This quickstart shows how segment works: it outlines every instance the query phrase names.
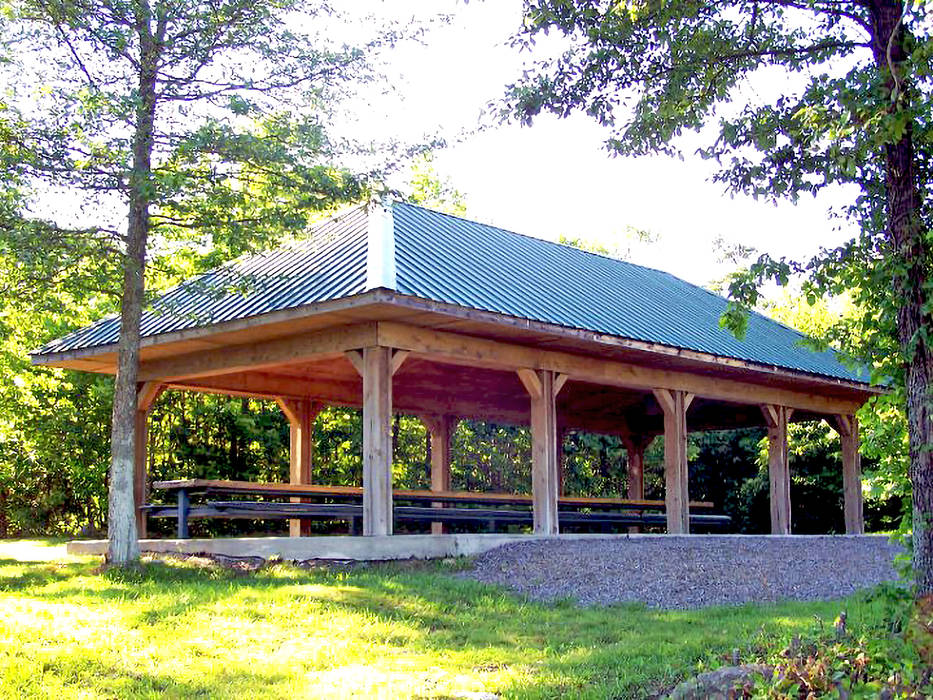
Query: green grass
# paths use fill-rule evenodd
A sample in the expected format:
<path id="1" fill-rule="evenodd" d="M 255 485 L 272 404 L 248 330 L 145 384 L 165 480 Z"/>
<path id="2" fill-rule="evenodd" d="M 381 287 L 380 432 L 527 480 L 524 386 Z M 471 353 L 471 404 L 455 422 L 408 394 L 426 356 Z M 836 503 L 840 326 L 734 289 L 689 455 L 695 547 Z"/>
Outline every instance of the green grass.
<path id="1" fill-rule="evenodd" d="M 571 697 L 648 697 L 696 671 L 699 663 L 770 636 L 788 637 L 827 623 L 845 606 L 851 627 L 878 624 L 881 608 L 859 597 L 836 603 L 794 603 L 689 611 L 657 611 L 634 605 L 581 609 L 567 602 L 554 605 L 532 603 L 502 590 L 452 576 L 462 563 L 357 567 L 347 572 L 271 567 L 248 574 L 178 562 L 149 563 L 135 573 L 97 572 L 97 560 L 62 558 L 61 550 L 38 543 L 0 543 L 0 697 L 94 698 L 98 697 L 341 698 L 449 697 L 482 690 L 520 698 Z"/>

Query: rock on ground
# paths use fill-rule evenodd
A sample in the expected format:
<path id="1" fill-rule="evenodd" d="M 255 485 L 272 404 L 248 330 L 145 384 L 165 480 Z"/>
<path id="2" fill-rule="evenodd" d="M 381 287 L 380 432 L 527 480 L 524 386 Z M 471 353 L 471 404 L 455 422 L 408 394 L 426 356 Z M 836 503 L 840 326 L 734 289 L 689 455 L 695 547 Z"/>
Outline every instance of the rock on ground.
<path id="1" fill-rule="evenodd" d="M 584 605 L 604 605 L 623 602 L 641 602 L 651 607 L 677 609 L 771 601 L 835 599 L 898 577 L 892 562 L 901 549 L 886 536 L 798 536 L 780 537 L 758 536 L 635 536 L 602 538 L 546 539 L 505 545 L 478 556 L 465 577 L 504 586 L 538 600 L 573 599 Z"/>

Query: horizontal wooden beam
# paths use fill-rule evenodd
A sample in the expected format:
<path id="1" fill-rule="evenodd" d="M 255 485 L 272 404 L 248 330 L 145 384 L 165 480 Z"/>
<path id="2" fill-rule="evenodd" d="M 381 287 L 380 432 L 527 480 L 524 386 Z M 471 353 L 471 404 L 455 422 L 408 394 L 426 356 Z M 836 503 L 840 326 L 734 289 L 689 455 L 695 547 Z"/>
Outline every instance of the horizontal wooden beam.
<path id="1" fill-rule="evenodd" d="M 852 413 L 862 404 L 860 400 L 831 397 L 812 393 L 688 372 L 644 367 L 639 365 L 535 348 L 390 322 L 379 322 L 378 327 L 378 344 L 408 350 L 434 360 L 469 366 L 478 366 L 503 370 L 544 369 L 566 374 L 570 379 L 646 391 L 657 389 L 682 390 L 700 397 L 746 404 L 761 403 L 777 404 L 824 414 Z"/>
<path id="2" fill-rule="evenodd" d="M 339 355 L 344 351 L 376 344 L 377 324 L 366 323 L 339 327 L 321 331 L 261 342 L 196 352 L 141 363 L 139 377 L 141 381 L 159 380 L 164 382 L 265 368 Z"/>
<path id="3" fill-rule="evenodd" d="M 359 381 L 346 381 L 323 378 L 307 379 L 264 373 L 240 373 L 200 378 L 169 383 L 172 388 L 238 396 L 247 396 L 277 400 L 281 398 L 310 398 L 327 404 L 357 408 L 362 407 L 362 389 Z M 431 391 L 407 391 L 399 389 L 393 392 L 393 404 L 397 412 L 414 415 L 429 414 L 444 414 L 510 424 L 523 425 L 529 423 L 529 412 L 527 407 L 516 405 L 504 405 L 495 397 L 478 397 L 469 399 L 447 396 Z"/>

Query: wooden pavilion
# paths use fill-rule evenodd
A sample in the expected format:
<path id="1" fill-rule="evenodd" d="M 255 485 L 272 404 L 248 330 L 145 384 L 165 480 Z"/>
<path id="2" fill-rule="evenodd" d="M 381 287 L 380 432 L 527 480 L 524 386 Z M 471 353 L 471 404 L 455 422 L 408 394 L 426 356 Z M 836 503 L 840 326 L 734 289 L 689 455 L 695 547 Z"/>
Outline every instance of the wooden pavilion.
<path id="1" fill-rule="evenodd" d="M 277 399 L 291 425 L 291 483 L 312 484 L 311 443 L 314 418 L 325 404 L 363 408 L 363 534 L 391 535 L 393 520 L 391 425 L 393 411 L 421 417 L 431 434 L 431 490 L 450 490 L 449 441 L 454 420 L 465 417 L 531 426 L 533 529 L 536 534 L 558 534 L 559 452 L 563 431 L 580 430 L 619 436 L 629 450 L 629 499 L 644 498 L 642 470 L 645 448 L 656 435 L 664 435 L 665 505 L 668 533 L 689 533 L 687 431 L 762 426 L 768 431 L 772 533 L 791 533 L 787 423 L 826 418 L 841 435 L 846 533 L 863 533 L 857 409 L 878 390 L 840 363 L 833 352 L 814 352 L 803 345 L 801 334 L 754 313 L 743 341 L 718 326 L 726 300 L 668 274 L 399 202 L 372 202 L 319 225 L 305 243 L 241 260 L 184 283 L 160 297 L 144 314 L 137 426 L 136 498 L 140 507 L 146 500 L 146 438 L 148 410 L 164 388 Z M 45 346 L 33 355 L 34 363 L 94 372 L 115 373 L 119 318 L 106 318 Z M 291 534 L 302 533 L 296 519 Z"/>

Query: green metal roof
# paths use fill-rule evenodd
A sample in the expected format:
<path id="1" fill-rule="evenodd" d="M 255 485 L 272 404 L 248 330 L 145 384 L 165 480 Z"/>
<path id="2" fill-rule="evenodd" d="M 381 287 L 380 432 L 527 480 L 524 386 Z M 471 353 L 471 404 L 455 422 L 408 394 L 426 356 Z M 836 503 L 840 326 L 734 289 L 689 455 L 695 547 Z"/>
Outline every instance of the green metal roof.
<path id="1" fill-rule="evenodd" d="M 394 202 L 383 232 L 373 235 L 373 219 L 362 207 L 318 227 L 306 244 L 244 259 L 185 283 L 157 300 L 143 317 L 142 332 L 145 337 L 354 296 L 376 287 L 388 288 L 404 295 L 555 325 L 700 352 L 827 377 L 864 382 L 868 378 L 842 365 L 833 351 L 815 352 L 802 345 L 805 336 L 758 313 L 750 315 L 746 337 L 741 341 L 718 325 L 727 300 L 670 274 L 408 204 Z M 47 345 L 37 355 L 116 344 L 120 319 L 109 317 Z"/>

